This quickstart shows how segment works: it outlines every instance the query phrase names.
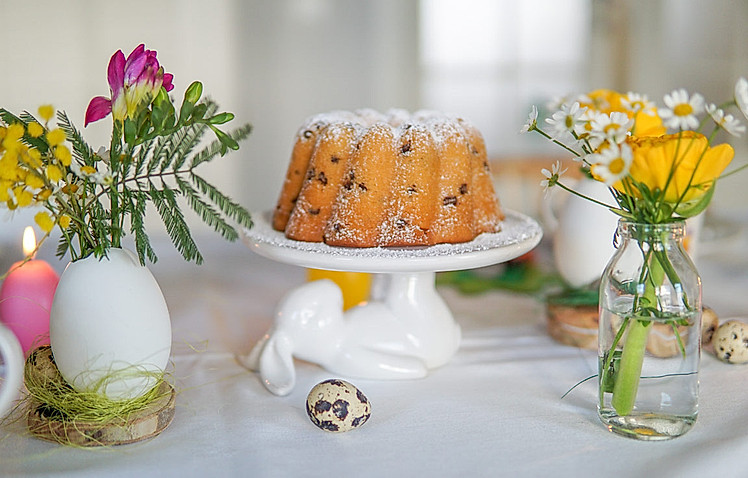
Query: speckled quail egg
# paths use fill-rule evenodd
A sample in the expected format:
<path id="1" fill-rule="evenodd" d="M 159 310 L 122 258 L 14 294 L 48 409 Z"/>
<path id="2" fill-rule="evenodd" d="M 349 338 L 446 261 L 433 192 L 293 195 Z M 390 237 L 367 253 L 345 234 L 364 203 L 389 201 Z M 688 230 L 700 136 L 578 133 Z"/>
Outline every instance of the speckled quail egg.
<path id="1" fill-rule="evenodd" d="M 715 354 L 719 359 L 728 363 L 736 364 L 740 364 L 748 362 L 748 324 L 737 320 L 728 320 L 717 328 L 712 339 Z"/>
<path id="2" fill-rule="evenodd" d="M 714 310 L 706 306 L 704 306 L 702 310 L 702 345 L 705 346 L 711 343 L 715 332 L 719 325 L 719 318 Z"/>
<path id="3" fill-rule="evenodd" d="M 309 393 L 307 399 L 307 413 L 312 422 L 321 429 L 332 432 L 345 432 L 361 426 L 369 419 L 371 412 L 371 404 L 365 395 L 356 387 L 350 383 L 339 379 L 330 379 L 317 384 Z"/>

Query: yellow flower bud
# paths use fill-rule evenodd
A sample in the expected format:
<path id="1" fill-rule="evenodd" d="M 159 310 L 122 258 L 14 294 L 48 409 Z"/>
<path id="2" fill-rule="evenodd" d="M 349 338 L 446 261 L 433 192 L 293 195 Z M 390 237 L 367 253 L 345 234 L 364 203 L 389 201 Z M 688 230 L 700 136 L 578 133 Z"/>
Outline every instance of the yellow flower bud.
<path id="1" fill-rule="evenodd" d="M 67 167 L 71 165 L 72 156 L 70 151 L 65 145 L 60 145 L 55 147 L 54 151 L 54 155 L 63 165 Z"/>
<path id="2" fill-rule="evenodd" d="M 63 176 L 63 172 L 61 168 L 55 165 L 49 165 L 46 169 L 46 175 L 49 180 L 56 183 L 61 180 Z"/>
<path id="3" fill-rule="evenodd" d="M 37 195 L 36 199 L 38 200 L 36 201 L 46 201 L 52 195 L 52 191 L 51 189 L 47 189 L 45 188 L 40 191 Z"/>
<path id="4" fill-rule="evenodd" d="M 87 165 L 85 165 L 80 168 L 83 173 L 87 175 L 91 175 L 96 173 L 97 171 L 96 169 L 91 166 Z"/>
<path id="5" fill-rule="evenodd" d="M 49 121 L 54 115 L 55 111 L 53 106 L 48 104 L 46 105 L 41 105 L 38 110 L 38 114 L 46 121 Z"/>
<path id="6" fill-rule="evenodd" d="M 47 233 L 51 232 L 54 227 L 54 222 L 51 217 L 47 212 L 41 211 L 34 216 L 34 219 L 37 224 L 43 231 Z"/>
<path id="7" fill-rule="evenodd" d="M 63 193 L 68 194 L 74 194 L 78 191 L 79 187 L 74 184 L 70 184 L 65 186 L 61 189 Z"/>
<path id="8" fill-rule="evenodd" d="M 57 127 L 56 129 L 49 131 L 46 136 L 48 142 L 50 146 L 55 146 L 61 144 L 66 140 L 66 136 L 63 130 Z"/>
<path id="9" fill-rule="evenodd" d="M 35 122 L 31 122 L 28 126 L 28 132 L 31 137 L 36 138 L 40 137 L 43 134 L 44 130 L 42 126 L 39 123 Z"/>
<path id="10" fill-rule="evenodd" d="M 61 228 L 66 229 L 70 226 L 71 220 L 70 216 L 66 215 L 62 215 L 58 218 L 58 222 Z"/>

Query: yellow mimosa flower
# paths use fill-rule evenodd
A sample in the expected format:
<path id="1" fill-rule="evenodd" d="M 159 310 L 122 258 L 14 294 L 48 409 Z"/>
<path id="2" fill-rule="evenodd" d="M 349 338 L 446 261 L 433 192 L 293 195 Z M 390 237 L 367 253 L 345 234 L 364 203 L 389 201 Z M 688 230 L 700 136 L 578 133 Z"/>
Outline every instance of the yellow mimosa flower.
<path id="1" fill-rule="evenodd" d="M 72 160 L 72 156 L 70 150 L 64 145 L 59 145 L 54 148 L 54 156 L 66 167 L 70 166 Z"/>
<path id="2" fill-rule="evenodd" d="M 46 169 L 46 175 L 49 180 L 53 182 L 59 182 L 63 177 L 63 172 L 61 168 L 55 165 L 49 165 Z"/>
<path id="3" fill-rule="evenodd" d="M 41 105 L 38 110 L 38 114 L 46 121 L 49 121 L 54 115 L 55 111 L 53 106 L 48 104 L 46 105 Z"/>
<path id="4" fill-rule="evenodd" d="M 55 146 L 61 144 L 65 141 L 66 137 L 65 132 L 61 129 L 58 128 L 48 132 L 46 136 L 48 142 L 50 146 Z"/>
<path id="5" fill-rule="evenodd" d="M 31 137 L 36 138 L 40 137 L 43 134 L 44 130 L 42 126 L 39 123 L 35 122 L 31 122 L 28 126 L 28 132 Z"/>
<path id="6" fill-rule="evenodd" d="M 13 190 L 16 202 L 19 207 L 24 207 L 28 206 L 32 203 L 33 199 L 33 194 L 27 190 L 26 190 L 24 186 L 16 186 Z"/>
<path id="7" fill-rule="evenodd" d="M 12 185 L 13 184 L 9 181 L 0 179 L 0 202 L 7 202 L 10 198 L 9 190 Z"/>
<path id="8" fill-rule="evenodd" d="M 629 140 L 633 153 L 633 160 L 629 174 L 632 182 L 645 184 L 650 190 L 664 191 L 664 201 L 673 204 L 679 202 L 688 202 L 699 198 L 706 193 L 713 183 L 730 163 L 734 155 L 734 149 L 728 144 L 721 144 L 710 148 L 708 140 L 704 135 L 690 131 L 685 131 L 681 134 L 674 134 L 657 137 L 633 138 Z M 625 192 L 623 184 L 619 181 L 614 187 L 620 191 Z"/>
<path id="9" fill-rule="evenodd" d="M 43 179 L 36 174 L 28 174 L 25 181 L 26 185 L 31 188 L 36 189 L 42 188 L 44 185 Z"/>
<path id="10" fill-rule="evenodd" d="M 54 227 L 54 222 L 50 215 L 46 212 L 42 211 L 37 213 L 34 217 L 34 219 L 37 224 L 43 231 L 47 233 L 51 232 Z"/>
<path id="11" fill-rule="evenodd" d="M 18 124 L 12 124 L 7 128 L 5 137 L 2 143 L 3 147 L 8 151 L 14 151 L 18 149 L 22 144 L 18 141 L 22 138 L 25 131 L 22 125 Z"/>
<path id="12" fill-rule="evenodd" d="M 27 151 L 27 156 L 26 161 L 30 166 L 34 168 L 38 168 L 42 166 L 42 162 L 41 153 L 37 149 L 33 148 Z"/>

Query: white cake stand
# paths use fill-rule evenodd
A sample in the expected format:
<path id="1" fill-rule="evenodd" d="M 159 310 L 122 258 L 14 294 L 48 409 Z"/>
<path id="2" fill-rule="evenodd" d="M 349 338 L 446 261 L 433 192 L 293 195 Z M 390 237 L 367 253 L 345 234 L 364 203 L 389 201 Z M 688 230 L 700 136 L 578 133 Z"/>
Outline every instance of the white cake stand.
<path id="1" fill-rule="evenodd" d="M 274 325 L 246 357 L 239 359 L 246 367 L 259 372 L 267 389 L 276 395 L 287 395 L 295 384 L 294 357 L 319 364 L 329 371 L 345 376 L 372 379 L 408 379 L 425 377 L 429 370 L 447 363 L 459 347 L 461 332 L 450 311 L 435 289 L 435 272 L 476 268 L 508 261 L 533 249 L 542 237 L 542 230 L 536 221 L 515 211 L 505 211 L 506 215 L 501 232 L 481 235 L 467 243 L 401 248 L 360 248 L 332 247 L 324 244 L 295 241 L 272 229 L 268 214 L 254 214 L 255 227 L 244 231 L 244 242 L 256 253 L 276 261 L 305 267 L 329 270 L 376 273 L 369 301 L 343 313 L 341 290 L 330 280 L 310 282 L 290 291 L 277 306 Z"/>

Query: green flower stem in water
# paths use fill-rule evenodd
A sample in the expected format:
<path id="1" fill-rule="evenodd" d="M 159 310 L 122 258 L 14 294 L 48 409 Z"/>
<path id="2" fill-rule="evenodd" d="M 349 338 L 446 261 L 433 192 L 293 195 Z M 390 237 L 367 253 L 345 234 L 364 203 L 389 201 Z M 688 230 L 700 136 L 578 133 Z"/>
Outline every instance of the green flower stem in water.
<path id="1" fill-rule="evenodd" d="M 633 409 L 637 393 L 649 332 L 652 326 L 653 321 L 644 322 L 640 320 L 631 320 L 630 325 L 620 361 L 620 368 L 615 383 L 611 403 L 619 416 L 629 415 Z"/>
<path id="2" fill-rule="evenodd" d="M 644 247 L 644 243 L 639 243 L 644 255 L 644 276 L 645 290 L 641 298 L 634 300 L 633 307 L 634 320 L 629 321 L 629 330 L 623 348 L 617 377 L 614 385 L 611 403 L 619 416 L 629 415 L 633 409 L 637 394 L 649 332 L 652 327 L 651 313 L 643 313 L 647 310 L 653 311 L 658 309 L 656 290 L 663 282 L 665 275 L 665 268 L 661 262 L 666 260 L 668 267 L 672 268 L 666 255 L 653 253 L 652 248 L 659 248 L 662 244 L 648 243 L 649 248 Z"/>

